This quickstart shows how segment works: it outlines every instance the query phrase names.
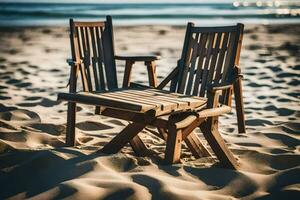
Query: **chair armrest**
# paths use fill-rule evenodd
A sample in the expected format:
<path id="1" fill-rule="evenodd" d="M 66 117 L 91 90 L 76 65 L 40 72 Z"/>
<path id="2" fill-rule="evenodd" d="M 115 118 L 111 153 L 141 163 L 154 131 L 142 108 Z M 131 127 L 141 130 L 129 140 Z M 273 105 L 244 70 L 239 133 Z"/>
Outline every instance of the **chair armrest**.
<path id="1" fill-rule="evenodd" d="M 119 60 L 123 60 L 135 62 L 140 61 L 149 61 L 147 62 L 152 61 L 159 60 L 160 58 L 160 56 L 151 55 L 141 56 L 120 56 L 116 55 L 115 58 L 115 59 Z"/>
<path id="2" fill-rule="evenodd" d="M 81 62 L 77 62 L 72 59 L 67 59 L 66 62 L 70 65 L 68 66 L 73 66 L 77 64 L 82 64 L 82 60 L 79 61 Z"/>
<path id="3" fill-rule="evenodd" d="M 229 89 L 234 85 L 231 83 L 224 83 L 222 84 L 210 84 L 207 86 L 207 90 L 211 92 L 214 92 L 220 90 L 225 90 Z"/>

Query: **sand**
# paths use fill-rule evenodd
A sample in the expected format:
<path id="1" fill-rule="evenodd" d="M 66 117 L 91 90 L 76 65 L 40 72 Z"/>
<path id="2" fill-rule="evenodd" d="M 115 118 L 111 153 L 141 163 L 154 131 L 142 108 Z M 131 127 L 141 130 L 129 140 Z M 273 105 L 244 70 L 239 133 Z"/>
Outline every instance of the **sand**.
<path id="1" fill-rule="evenodd" d="M 253 25 L 246 28 L 240 64 L 245 77 L 243 84 L 247 129 L 247 134 L 241 135 L 237 133 L 235 114 L 224 115 L 221 119 L 220 130 L 229 147 L 238 159 L 241 166 L 239 172 L 220 168 L 215 158 L 194 159 L 184 144 L 182 163 L 169 166 L 162 165 L 160 159 L 163 155 L 165 142 L 144 130 L 141 136 L 149 148 L 157 152 L 158 156 L 144 157 L 136 157 L 128 145 L 120 153 L 112 155 L 95 153 L 126 125 L 126 121 L 100 116 L 94 116 L 92 107 L 79 105 L 77 124 L 77 147 L 64 147 L 66 124 L 66 102 L 56 102 L 57 93 L 67 91 L 66 85 L 68 80 L 69 68 L 65 62 L 70 54 L 68 32 L 66 28 L 50 27 L 0 28 L 0 199 L 22 199 L 26 198 L 41 199 L 59 199 L 63 198 L 80 199 L 207 199 L 300 199 L 300 79 L 300 25 Z M 163 58 L 157 62 L 158 67 L 157 71 L 159 80 L 166 76 L 176 64 L 176 60 L 180 57 L 185 27 L 159 26 L 139 26 L 137 27 L 115 27 L 116 53 L 129 55 L 150 53 L 159 55 Z M 147 84 L 146 68 L 140 63 L 134 67 L 132 80 L 140 83 Z M 122 80 L 124 62 L 117 62 L 119 80 Z M 202 138 L 201 134 L 197 129 L 197 133 Z"/>

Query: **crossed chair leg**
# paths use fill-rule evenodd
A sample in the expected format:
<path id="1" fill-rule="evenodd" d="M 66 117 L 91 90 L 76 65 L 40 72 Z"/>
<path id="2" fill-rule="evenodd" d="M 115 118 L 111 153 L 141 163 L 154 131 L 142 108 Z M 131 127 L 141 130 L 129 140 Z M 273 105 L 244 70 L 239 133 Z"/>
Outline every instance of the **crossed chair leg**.
<path id="1" fill-rule="evenodd" d="M 165 161 L 169 164 L 179 162 L 180 159 L 181 145 L 182 140 L 185 140 L 190 137 L 198 137 L 191 132 L 197 127 L 199 127 L 208 143 L 211 147 L 223 167 L 233 169 L 238 169 L 238 164 L 236 160 L 231 152 L 226 145 L 220 134 L 218 130 L 218 117 L 211 117 L 207 119 L 196 119 L 191 125 L 186 128 L 182 129 L 177 129 L 174 123 L 172 126 L 171 124 L 168 130 L 169 134 L 168 134 L 166 150 L 165 155 Z M 201 149 L 201 144 L 199 149 L 202 152 L 206 152 L 206 149 Z"/>
<path id="2" fill-rule="evenodd" d="M 171 164 L 179 162 L 181 153 L 181 144 L 184 140 L 191 151 L 196 158 L 210 156 L 210 154 L 193 131 L 195 128 L 199 127 L 218 159 L 225 168 L 238 169 L 238 164 L 233 155 L 227 147 L 218 130 L 218 117 L 210 117 L 208 118 L 197 118 L 188 126 L 184 128 L 177 127 L 175 123 L 171 122 L 167 131 L 163 135 L 167 143 L 165 153 L 165 160 L 167 164 Z M 144 156 L 150 153 L 140 138 L 138 137 L 138 133 L 142 131 L 146 127 L 147 123 L 139 123 L 133 122 L 128 125 L 115 137 L 101 149 L 102 152 L 107 153 L 117 153 L 128 143 L 130 143 L 134 151 L 137 155 Z M 76 109 L 76 103 L 72 102 L 68 102 L 67 133 L 66 142 L 68 146 L 75 146 L 75 131 Z"/>

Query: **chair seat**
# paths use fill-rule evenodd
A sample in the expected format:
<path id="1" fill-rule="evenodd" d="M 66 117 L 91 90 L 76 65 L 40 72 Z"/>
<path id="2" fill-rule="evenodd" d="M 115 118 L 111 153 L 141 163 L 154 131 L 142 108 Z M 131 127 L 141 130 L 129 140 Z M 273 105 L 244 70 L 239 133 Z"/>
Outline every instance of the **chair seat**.
<path id="1" fill-rule="evenodd" d="M 155 116 L 159 116 L 165 114 L 169 114 L 175 112 L 189 110 L 194 110 L 202 108 L 206 106 L 207 99 L 205 98 L 179 94 L 166 91 L 148 88 L 132 88 L 130 89 L 121 89 L 107 92 L 103 92 L 99 93 L 95 92 L 61 93 L 58 94 L 58 100 L 62 100 L 85 104 L 99 106 L 107 107 L 116 109 L 125 110 L 132 112 L 145 113 L 151 110 L 155 111 Z"/>

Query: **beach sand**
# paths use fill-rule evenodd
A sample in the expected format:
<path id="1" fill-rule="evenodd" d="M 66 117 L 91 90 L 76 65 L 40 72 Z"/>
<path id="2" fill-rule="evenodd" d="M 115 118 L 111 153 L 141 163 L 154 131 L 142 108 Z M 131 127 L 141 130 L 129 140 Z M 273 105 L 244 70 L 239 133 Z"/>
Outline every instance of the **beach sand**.
<path id="1" fill-rule="evenodd" d="M 125 121 L 93 115 L 93 107 L 79 105 L 77 115 L 77 147 L 64 147 L 66 124 L 66 102 L 56 102 L 57 93 L 69 91 L 66 87 L 68 81 L 69 69 L 65 61 L 70 55 L 68 29 L 60 27 L 44 27 L 0 28 L 0 199 L 21 199 L 25 198 L 44 199 L 59 199 L 63 198 L 78 199 L 188 199 L 300 199 L 300 36 L 300 25 L 252 25 L 246 27 L 240 63 L 244 77 L 243 83 L 247 130 L 247 134 L 238 134 L 235 113 L 220 117 L 220 130 L 229 147 L 238 159 L 241 166 L 239 172 L 220 168 L 215 158 L 194 159 L 183 144 L 182 163 L 169 166 L 162 165 L 159 158 L 163 156 L 165 142 L 145 130 L 140 135 L 150 149 L 156 151 L 158 156 L 146 157 L 136 157 L 129 145 L 116 154 L 112 155 L 95 153 L 122 129 L 128 123 Z M 160 81 L 172 70 L 180 56 L 186 27 L 160 26 L 115 27 L 115 36 L 116 54 L 134 55 L 139 54 L 157 54 L 163 58 L 157 62 L 157 73 Z M 139 83 L 147 84 L 147 72 L 142 62 L 134 66 L 132 80 Z M 121 84 L 124 63 L 118 61 L 119 84 Z M 202 138 L 201 133 L 197 129 L 197 133 Z"/>

